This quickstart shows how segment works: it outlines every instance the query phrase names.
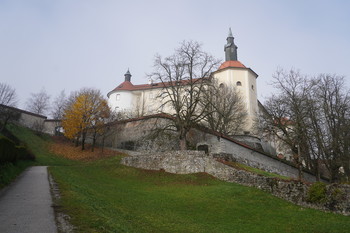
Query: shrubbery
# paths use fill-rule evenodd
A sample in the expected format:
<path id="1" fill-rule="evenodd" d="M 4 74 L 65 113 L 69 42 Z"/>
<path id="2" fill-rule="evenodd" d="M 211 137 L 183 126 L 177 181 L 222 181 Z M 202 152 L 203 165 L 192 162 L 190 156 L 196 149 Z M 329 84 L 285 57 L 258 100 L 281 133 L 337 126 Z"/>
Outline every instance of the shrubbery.
<path id="1" fill-rule="evenodd" d="M 0 164 L 3 164 L 8 162 L 15 163 L 17 160 L 17 155 L 18 155 L 15 143 L 9 139 L 3 136 L 0 136 Z"/>
<path id="2" fill-rule="evenodd" d="M 35 160 L 35 156 L 24 146 L 16 146 L 16 144 L 11 140 L 6 137 L 2 136 L 0 136 L 0 165 L 2 164 L 9 163 L 13 163 L 13 164 L 17 162 L 17 160 Z"/>
<path id="3" fill-rule="evenodd" d="M 326 184 L 322 182 L 317 182 L 313 184 L 312 185 L 309 190 L 308 197 L 308 201 L 314 203 L 322 203 L 326 202 Z"/>

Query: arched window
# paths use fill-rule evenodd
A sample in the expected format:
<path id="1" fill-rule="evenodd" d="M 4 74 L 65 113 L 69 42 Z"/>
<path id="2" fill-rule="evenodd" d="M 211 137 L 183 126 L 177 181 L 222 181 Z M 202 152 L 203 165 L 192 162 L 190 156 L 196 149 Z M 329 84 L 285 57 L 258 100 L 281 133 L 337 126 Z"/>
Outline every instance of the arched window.
<path id="1" fill-rule="evenodd" d="M 242 86 L 242 83 L 239 81 L 237 81 L 236 85 L 238 86 Z"/>
<path id="2" fill-rule="evenodd" d="M 223 84 L 222 82 L 219 86 L 220 89 L 223 89 L 225 86 L 224 82 Z"/>
<path id="3" fill-rule="evenodd" d="M 254 85 L 251 86 L 252 90 L 254 90 Z"/>

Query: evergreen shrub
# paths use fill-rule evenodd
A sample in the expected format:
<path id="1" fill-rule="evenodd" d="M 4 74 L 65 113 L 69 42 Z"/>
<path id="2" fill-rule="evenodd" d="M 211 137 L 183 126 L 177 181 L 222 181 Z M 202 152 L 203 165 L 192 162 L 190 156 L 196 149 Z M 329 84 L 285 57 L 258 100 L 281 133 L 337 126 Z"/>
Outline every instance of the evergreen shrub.
<path id="1" fill-rule="evenodd" d="M 322 182 L 314 182 L 316 183 L 312 184 L 309 190 L 308 195 L 308 201 L 314 203 L 322 203 L 326 202 L 326 184 Z"/>
<path id="2" fill-rule="evenodd" d="M 0 136 L 0 164 L 4 164 L 9 162 L 14 163 L 17 161 L 18 155 L 18 154 L 15 143 L 6 137 L 2 136 Z"/>

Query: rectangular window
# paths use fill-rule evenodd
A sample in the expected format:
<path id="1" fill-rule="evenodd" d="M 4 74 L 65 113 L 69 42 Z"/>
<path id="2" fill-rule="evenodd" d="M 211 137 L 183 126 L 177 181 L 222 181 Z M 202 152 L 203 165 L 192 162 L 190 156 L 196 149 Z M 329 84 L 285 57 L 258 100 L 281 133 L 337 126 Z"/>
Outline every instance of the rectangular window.
<path id="1" fill-rule="evenodd" d="M 116 96 L 116 100 L 119 101 L 120 99 L 120 94 L 117 94 Z"/>

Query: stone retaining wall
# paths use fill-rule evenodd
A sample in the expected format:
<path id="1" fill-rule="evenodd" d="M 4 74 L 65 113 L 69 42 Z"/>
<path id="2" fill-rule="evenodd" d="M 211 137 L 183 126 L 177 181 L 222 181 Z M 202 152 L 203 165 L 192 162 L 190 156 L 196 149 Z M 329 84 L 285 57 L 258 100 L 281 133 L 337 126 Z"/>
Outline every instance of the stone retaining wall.
<path id="1" fill-rule="evenodd" d="M 192 129 L 188 134 L 189 145 L 194 149 L 204 145 L 207 149 L 209 154 L 227 155 L 231 161 L 237 161 L 252 167 L 261 169 L 268 172 L 276 173 L 280 175 L 294 178 L 298 178 L 299 172 L 297 168 L 290 162 L 278 158 L 267 153 L 268 151 L 259 150 L 250 146 L 228 137 L 203 128 Z M 174 132 L 157 134 L 157 130 L 163 128 L 171 123 L 171 119 L 156 115 L 154 116 L 148 116 L 116 122 L 111 127 L 111 133 L 104 142 L 104 146 L 124 149 L 147 152 L 177 150 L 179 149 L 178 135 Z M 308 171 L 304 171 L 304 179 L 310 182 L 316 181 L 315 176 Z M 256 145 L 259 140 L 256 137 L 254 142 Z M 265 148 L 262 143 L 259 148 Z"/>
<path id="2" fill-rule="evenodd" d="M 246 186 L 255 187 L 271 193 L 276 196 L 294 203 L 304 206 L 339 213 L 346 215 L 350 215 L 350 185 L 336 185 L 334 184 L 327 186 L 327 197 L 324 203 L 316 205 L 307 202 L 308 197 L 309 185 L 298 181 L 293 180 L 287 181 L 258 175 L 244 170 L 240 170 L 226 165 L 205 154 L 204 152 L 194 151 L 171 151 L 169 152 L 161 153 L 139 154 L 122 158 L 122 164 L 129 166 L 151 170 L 163 170 L 167 172 L 179 174 L 187 174 L 192 173 L 205 172 L 221 180 L 238 183 Z M 337 195 L 333 195 L 336 191 Z"/>

